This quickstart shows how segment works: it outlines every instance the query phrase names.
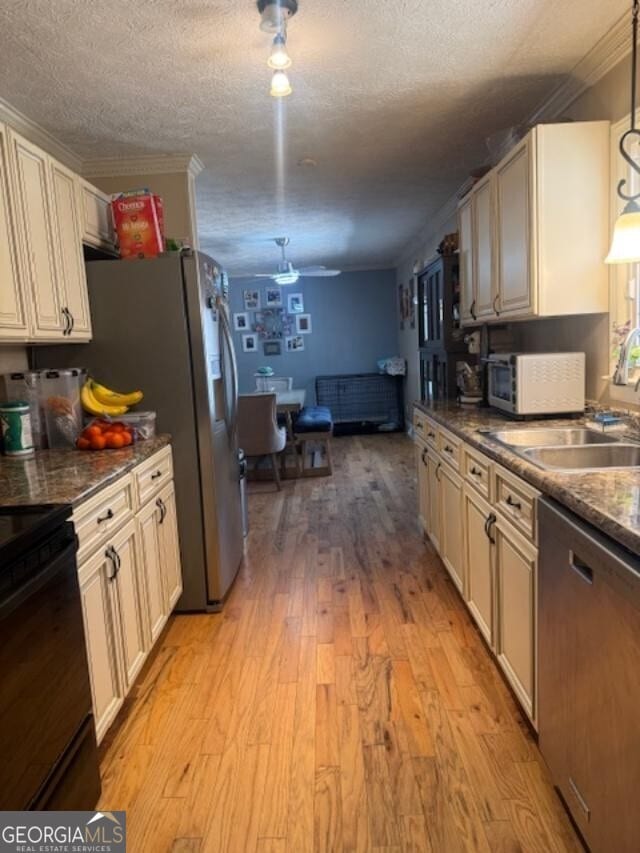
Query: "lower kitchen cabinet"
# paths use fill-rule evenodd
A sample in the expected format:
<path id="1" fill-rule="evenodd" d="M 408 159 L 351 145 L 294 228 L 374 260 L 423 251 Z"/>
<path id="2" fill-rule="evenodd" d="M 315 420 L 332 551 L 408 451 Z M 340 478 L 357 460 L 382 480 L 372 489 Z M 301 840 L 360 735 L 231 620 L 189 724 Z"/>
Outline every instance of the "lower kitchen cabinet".
<path id="1" fill-rule="evenodd" d="M 498 619 L 497 624 L 496 651 L 500 665 L 517 696 L 531 718 L 535 718 L 535 661 L 537 549 L 511 527 L 509 523 L 498 517 L 495 526 L 495 555 Z"/>
<path id="2" fill-rule="evenodd" d="M 421 441 L 416 441 L 415 448 L 416 455 L 418 514 L 419 524 L 424 532 L 428 533 L 429 494 L 428 471 L 427 455 L 428 451 L 427 446 Z"/>
<path id="3" fill-rule="evenodd" d="M 481 632 L 489 645 L 493 647 L 494 635 L 495 585 L 494 581 L 493 548 L 495 541 L 491 529 L 497 519 L 490 504 L 470 487 L 465 485 L 463 495 L 463 527 L 465 534 L 465 558 L 467 569 L 467 604 Z"/>
<path id="4" fill-rule="evenodd" d="M 177 515 L 174 486 L 173 481 L 161 491 L 157 500 L 160 509 L 159 534 L 161 565 L 167 612 L 167 617 L 175 606 L 182 592 L 182 578 L 177 520 Z"/>
<path id="5" fill-rule="evenodd" d="M 161 632 L 182 591 L 182 581 L 174 486 L 171 478 L 163 487 L 145 494 L 145 504 L 134 504 L 128 513 L 118 511 L 122 494 L 131 495 L 131 482 L 139 478 L 137 469 L 106 488 L 104 499 L 99 493 L 74 512 L 74 521 L 81 542 L 79 574 L 97 737 L 99 743 L 111 724 Z M 138 467 L 144 472 L 150 463 L 153 469 L 162 463 L 171 469 L 171 450 L 165 448 Z"/>
<path id="6" fill-rule="evenodd" d="M 441 515 L 439 469 L 441 468 L 442 463 L 437 454 L 430 449 L 427 452 L 427 478 L 426 482 L 427 506 L 427 512 L 426 516 L 427 524 L 427 533 L 437 551 L 440 551 L 441 535 Z"/>
<path id="7" fill-rule="evenodd" d="M 441 464 L 436 471 L 439 489 L 440 519 L 441 528 L 440 555 L 454 582 L 460 591 L 464 593 L 464 574 L 463 523 L 462 488 L 462 479 L 446 464 Z"/>
<path id="8" fill-rule="evenodd" d="M 119 682 L 117 653 L 115 645 L 113 596 L 110 587 L 112 582 L 113 566 L 101 550 L 82 565 L 79 572 L 79 580 L 91 685 L 93 707 L 98 743 L 119 711 L 124 699 Z"/>

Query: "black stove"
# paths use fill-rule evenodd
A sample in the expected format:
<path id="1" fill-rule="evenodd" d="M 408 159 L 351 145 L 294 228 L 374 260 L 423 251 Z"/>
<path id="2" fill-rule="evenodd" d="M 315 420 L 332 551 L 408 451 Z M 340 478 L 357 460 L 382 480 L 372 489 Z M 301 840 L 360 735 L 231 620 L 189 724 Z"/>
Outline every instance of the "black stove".
<path id="1" fill-rule="evenodd" d="M 24 507 L 0 507 L 0 810 L 49 809 L 92 810 L 99 797 L 100 784 L 76 556 L 77 542 L 69 505 Z"/>

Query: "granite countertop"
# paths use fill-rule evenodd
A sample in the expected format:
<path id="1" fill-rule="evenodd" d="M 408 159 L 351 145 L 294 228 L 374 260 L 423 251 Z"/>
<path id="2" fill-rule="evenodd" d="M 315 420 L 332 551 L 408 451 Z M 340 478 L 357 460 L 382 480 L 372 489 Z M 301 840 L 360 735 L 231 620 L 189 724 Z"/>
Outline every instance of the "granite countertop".
<path id="1" fill-rule="evenodd" d="M 520 476 L 544 494 L 554 499 L 634 553 L 640 553 L 640 471 L 617 469 L 572 473 L 543 470 L 510 451 L 478 430 L 517 428 L 528 427 L 575 426 L 584 421 L 562 419 L 519 422 L 501 415 L 493 410 L 442 403 L 431 406 L 415 402 L 416 407 L 446 428 L 486 455 Z"/>
<path id="2" fill-rule="evenodd" d="M 122 449 L 94 452 L 71 449 L 38 451 L 33 457 L 26 459 L 14 459 L 0 456 L 0 506 L 16 506 L 34 504 L 65 504 L 78 505 L 108 485 L 169 444 L 170 435 L 160 435 L 155 438 L 138 442 L 130 447 Z"/>

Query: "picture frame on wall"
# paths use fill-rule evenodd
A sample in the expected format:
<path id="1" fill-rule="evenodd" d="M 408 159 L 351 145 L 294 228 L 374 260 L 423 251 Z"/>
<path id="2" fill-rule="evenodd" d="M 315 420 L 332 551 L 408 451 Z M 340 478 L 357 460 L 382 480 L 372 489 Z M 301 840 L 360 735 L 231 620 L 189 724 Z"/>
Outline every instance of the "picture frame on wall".
<path id="1" fill-rule="evenodd" d="M 257 334 L 252 333 L 250 334 L 245 334 L 242 336 L 243 350 L 246 353 L 256 353 L 258 350 L 258 341 L 259 339 Z"/>
<path id="2" fill-rule="evenodd" d="M 259 290 L 247 289 L 243 291 L 243 299 L 245 311 L 258 311 L 261 307 L 261 296 Z"/>
<path id="3" fill-rule="evenodd" d="M 289 314 L 300 314 L 304 313 L 304 298 L 302 293 L 293 293 L 288 295 L 288 302 L 287 306 Z"/>
<path id="4" fill-rule="evenodd" d="M 266 357 L 280 356 L 282 353 L 281 341 L 266 341 L 263 345 L 263 352 Z"/>
<path id="5" fill-rule="evenodd" d="M 304 351 L 305 347 L 305 341 L 304 336 L 300 335 L 285 338 L 286 350 L 288 353 L 292 353 Z"/>
<path id="6" fill-rule="evenodd" d="M 265 304 L 267 308 L 278 308 L 283 307 L 282 296 L 282 291 L 280 287 L 267 287 L 265 293 Z"/>
<path id="7" fill-rule="evenodd" d="M 247 332 L 250 328 L 250 322 L 249 313 L 246 312 L 234 313 L 234 330 L 240 332 Z"/>
<path id="8" fill-rule="evenodd" d="M 300 335 L 312 334 L 312 322 L 311 315 L 307 313 L 303 314 L 296 314 L 296 333 Z"/>

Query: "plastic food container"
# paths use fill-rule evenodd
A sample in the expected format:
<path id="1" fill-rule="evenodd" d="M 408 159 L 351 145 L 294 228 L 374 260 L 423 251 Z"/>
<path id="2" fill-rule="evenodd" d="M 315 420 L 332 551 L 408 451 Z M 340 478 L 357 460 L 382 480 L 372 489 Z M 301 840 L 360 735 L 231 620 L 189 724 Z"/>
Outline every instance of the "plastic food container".
<path id="1" fill-rule="evenodd" d="M 32 437 L 29 403 L 25 401 L 17 401 L 0 404 L 0 425 L 2 437 L 4 455 L 18 457 L 30 456 L 35 452 Z"/>
<path id="2" fill-rule="evenodd" d="M 15 372 L 3 375 L 6 401 L 15 400 L 28 402 L 30 414 L 34 449 L 44 449 L 47 445 L 46 427 L 44 414 L 41 408 L 41 378 L 43 371 L 29 371 Z"/>
<path id="3" fill-rule="evenodd" d="M 49 448 L 63 448 L 74 447 L 77 438 L 83 427 L 83 417 L 80 393 L 88 373 L 83 367 L 57 370 L 46 370 L 42 372 L 40 380 L 41 394 L 41 404 L 45 417 L 48 444 Z"/>
<path id="4" fill-rule="evenodd" d="M 150 412 L 130 412 L 116 419 L 119 422 L 124 424 L 132 429 L 134 433 L 134 440 L 136 441 L 154 438 L 156 434 L 156 412 L 148 411 Z"/>

